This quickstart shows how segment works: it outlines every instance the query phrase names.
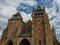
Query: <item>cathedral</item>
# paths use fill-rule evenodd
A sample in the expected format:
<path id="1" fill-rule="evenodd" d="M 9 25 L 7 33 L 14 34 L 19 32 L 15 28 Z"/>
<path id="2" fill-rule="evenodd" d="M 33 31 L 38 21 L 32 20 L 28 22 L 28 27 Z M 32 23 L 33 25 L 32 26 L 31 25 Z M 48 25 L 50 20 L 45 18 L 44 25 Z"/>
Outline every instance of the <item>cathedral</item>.
<path id="1" fill-rule="evenodd" d="M 56 35 L 55 30 L 53 25 L 52 28 L 50 26 L 49 19 L 48 15 L 45 10 L 45 7 L 41 8 L 43 7 L 37 6 L 37 7 L 35 10 L 33 7 L 32 11 L 32 15 L 31 13 L 32 20 L 29 20 L 25 23 L 23 20 L 23 18 L 19 12 L 18 12 L 11 17 L 8 21 L 7 27 L 5 28 L 2 34 L 2 36 L 0 40 L 0 45 L 58 45 L 59 42 L 58 42 L 56 38 Z"/>

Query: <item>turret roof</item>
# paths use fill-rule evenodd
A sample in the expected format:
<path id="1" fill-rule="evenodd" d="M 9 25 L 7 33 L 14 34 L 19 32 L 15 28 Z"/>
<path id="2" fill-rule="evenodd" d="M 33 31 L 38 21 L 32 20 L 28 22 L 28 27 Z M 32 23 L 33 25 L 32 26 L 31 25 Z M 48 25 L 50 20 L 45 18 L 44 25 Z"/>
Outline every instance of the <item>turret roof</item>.
<path id="1" fill-rule="evenodd" d="M 11 19 L 13 20 L 17 19 L 22 20 L 22 17 L 20 13 L 18 11 L 17 13 L 13 15 Z"/>

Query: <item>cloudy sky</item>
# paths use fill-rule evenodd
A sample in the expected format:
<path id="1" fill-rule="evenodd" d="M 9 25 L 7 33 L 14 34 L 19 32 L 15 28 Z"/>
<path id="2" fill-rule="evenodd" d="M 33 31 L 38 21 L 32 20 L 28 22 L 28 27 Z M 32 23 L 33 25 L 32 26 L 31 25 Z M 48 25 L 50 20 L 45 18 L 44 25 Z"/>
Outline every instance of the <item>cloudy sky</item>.
<path id="1" fill-rule="evenodd" d="M 31 15 L 32 7 L 36 7 L 35 8 L 39 5 L 42 7 L 45 6 L 46 7 L 46 11 L 48 14 L 50 22 L 50 24 L 54 26 L 56 33 L 56 37 L 60 42 L 60 0 L 0 0 L 0 38 L 1 36 L 3 31 L 6 27 L 8 22 L 8 19 L 10 19 L 12 15 L 16 13 L 18 10 L 20 12 L 25 22 L 30 19 L 31 19 Z"/>

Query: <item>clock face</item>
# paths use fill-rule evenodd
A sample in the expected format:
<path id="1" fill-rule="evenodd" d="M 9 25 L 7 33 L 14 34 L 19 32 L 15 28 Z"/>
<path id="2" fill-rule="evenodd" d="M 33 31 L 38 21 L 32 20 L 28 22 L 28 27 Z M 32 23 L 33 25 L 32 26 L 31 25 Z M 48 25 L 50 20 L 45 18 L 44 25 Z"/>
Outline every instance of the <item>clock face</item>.
<path id="1" fill-rule="evenodd" d="M 38 29 L 38 32 L 41 32 L 41 29 Z"/>

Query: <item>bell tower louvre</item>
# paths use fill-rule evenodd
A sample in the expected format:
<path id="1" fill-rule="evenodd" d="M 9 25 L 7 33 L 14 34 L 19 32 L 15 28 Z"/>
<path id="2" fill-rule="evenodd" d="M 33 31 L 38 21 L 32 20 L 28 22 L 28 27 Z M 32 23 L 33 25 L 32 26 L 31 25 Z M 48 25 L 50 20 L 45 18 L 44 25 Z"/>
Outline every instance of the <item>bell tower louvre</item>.
<path id="1" fill-rule="evenodd" d="M 31 14 L 32 20 L 33 21 L 29 20 L 25 23 L 23 20 L 23 18 L 19 12 L 18 12 L 12 16 L 12 18 L 8 20 L 8 24 L 4 31 L 3 30 L 2 36 L 0 41 L 0 45 L 58 45 L 59 43 L 56 38 L 56 36 L 54 27 L 53 25 L 51 30 L 50 26 L 49 19 L 48 15 L 45 10 L 45 7 L 41 8 L 43 7 L 38 6 L 35 10 L 33 7 L 32 12 L 32 16 Z"/>

